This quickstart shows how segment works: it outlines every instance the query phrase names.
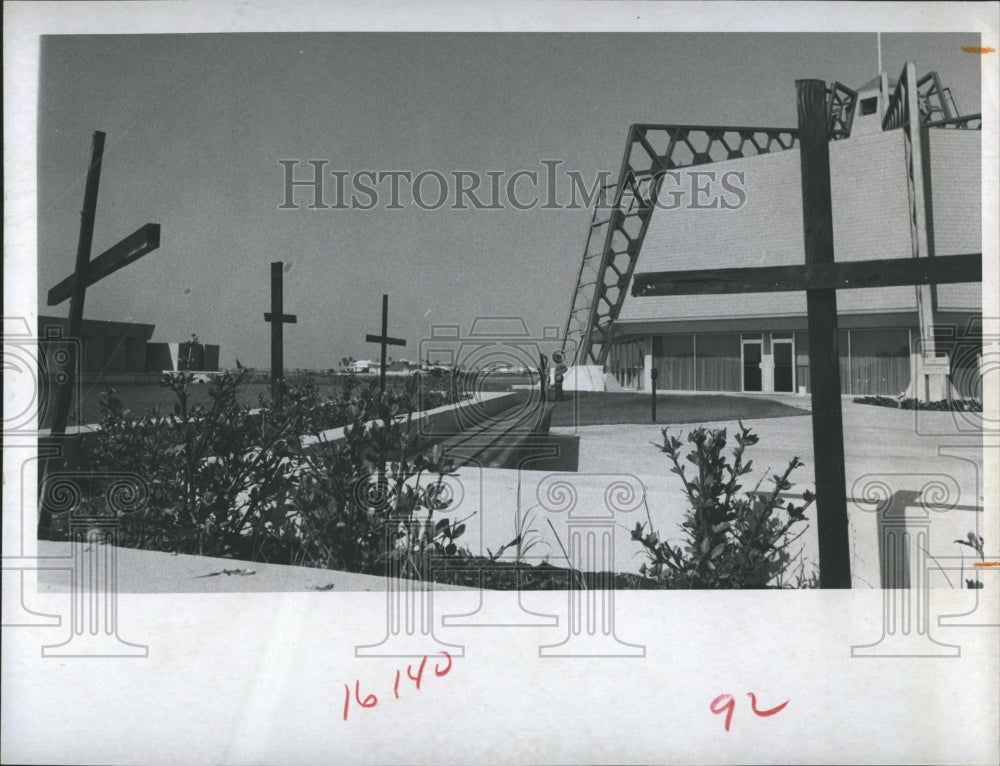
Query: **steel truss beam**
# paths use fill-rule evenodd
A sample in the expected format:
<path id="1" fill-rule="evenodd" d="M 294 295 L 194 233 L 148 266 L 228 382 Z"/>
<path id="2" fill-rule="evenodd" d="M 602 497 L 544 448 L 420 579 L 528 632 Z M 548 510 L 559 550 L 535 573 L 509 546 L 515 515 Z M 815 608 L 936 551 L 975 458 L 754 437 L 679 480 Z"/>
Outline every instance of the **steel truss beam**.
<path id="1" fill-rule="evenodd" d="M 787 150 L 796 145 L 797 133 L 794 129 L 712 126 L 634 124 L 630 126 L 617 182 L 601 189 L 594 209 L 564 337 L 564 349 L 571 349 L 575 340 L 577 348 L 576 364 L 605 364 L 616 320 L 623 304 L 666 171 Z M 838 106 L 835 117 L 840 121 L 842 109 Z"/>
<path id="2" fill-rule="evenodd" d="M 651 124 L 631 124 L 617 182 L 601 188 L 593 211 L 564 336 L 563 349 L 568 353 L 576 342 L 576 364 L 605 364 L 614 332 L 614 324 L 620 314 L 663 179 L 662 172 L 791 149 L 798 143 L 795 129 Z M 929 73 L 915 82 L 921 123 L 925 128 L 952 129 L 980 129 L 980 114 L 960 116 L 950 91 L 942 86 L 936 72 Z M 857 106 L 857 92 L 836 81 L 826 92 L 830 140 L 849 137 Z M 908 83 L 904 73 L 890 97 L 884 113 L 883 130 L 904 127 Z"/>

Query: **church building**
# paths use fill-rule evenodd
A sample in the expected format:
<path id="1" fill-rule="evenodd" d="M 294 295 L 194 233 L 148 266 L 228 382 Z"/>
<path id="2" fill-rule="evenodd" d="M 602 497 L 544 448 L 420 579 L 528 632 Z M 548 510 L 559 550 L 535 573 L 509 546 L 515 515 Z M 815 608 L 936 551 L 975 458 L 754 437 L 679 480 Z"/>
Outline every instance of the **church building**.
<path id="1" fill-rule="evenodd" d="M 635 296 L 631 286 L 636 273 L 743 267 L 800 265 L 805 263 L 800 158 L 796 129 L 667 125 L 632 125 L 617 186 L 595 212 L 567 326 L 567 343 L 576 345 L 576 365 L 603 365 L 607 387 L 649 391 L 653 369 L 659 390 L 727 392 L 806 393 L 811 389 L 805 291 L 704 295 Z M 828 86 L 829 145 L 835 262 L 981 253 L 981 115 L 961 115 L 950 93 L 933 71 L 918 78 L 911 62 L 896 81 L 883 74 L 855 90 L 836 82 Z M 982 284 L 968 283 L 837 290 L 841 392 L 846 395 L 912 396 L 924 399 L 981 396 L 980 346 L 976 336 L 981 322 Z"/>

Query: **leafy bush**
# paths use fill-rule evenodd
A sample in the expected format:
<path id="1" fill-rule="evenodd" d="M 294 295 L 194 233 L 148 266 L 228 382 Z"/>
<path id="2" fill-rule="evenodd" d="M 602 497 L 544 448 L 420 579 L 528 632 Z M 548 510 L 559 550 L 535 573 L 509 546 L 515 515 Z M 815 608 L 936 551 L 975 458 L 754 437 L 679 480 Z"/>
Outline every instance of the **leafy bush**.
<path id="1" fill-rule="evenodd" d="M 257 557 L 265 530 L 263 524 L 268 509 L 276 503 L 289 479 L 297 436 L 289 426 L 263 429 L 261 415 L 254 416 L 236 397 L 244 372 L 215 375 L 209 384 L 210 407 L 190 403 L 187 391 L 195 376 L 187 372 L 167 373 L 160 382 L 174 393 L 176 400 L 172 414 L 135 415 L 125 407 L 116 391 L 110 390 L 101 397 L 102 417 L 88 459 L 95 472 L 131 471 L 143 477 L 150 488 L 149 502 L 140 512 L 120 518 L 120 539 L 133 547 L 170 547 L 173 551 L 225 556 Z"/>
<path id="2" fill-rule="evenodd" d="M 304 455 L 304 468 L 293 499 L 299 518 L 300 560 L 319 566 L 380 574 L 385 568 L 425 579 L 431 559 L 435 555 L 464 555 L 455 542 L 464 532 L 465 524 L 435 517 L 435 512 L 447 509 L 451 501 L 443 478 L 453 472 L 451 462 L 437 445 L 428 453 L 422 450 L 412 418 L 418 380 L 415 376 L 402 394 L 391 392 L 373 395 L 351 411 L 352 421 L 345 428 L 342 443 L 323 443 Z M 374 410 L 375 422 L 365 426 L 369 408 Z M 434 483 L 424 483 L 425 475 L 436 475 Z"/>
<path id="3" fill-rule="evenodd" d="M 641 574 L 674 588 L 760 588 L 782 584 L 792 561 L 787 547 L 805 531 L 805 526 L 793 538 L 788 535 L 792 528 L 806 521 L 804 513 L 815 497 L 805 490 L 802 506 L 788 502 L 779 495 L 791 488 L 790 473 L 803 464 L 796 458 L 792 459 L 783 473 L 772 477 L 773 489 L 761 492 L 762 480 L 741 498 L 741 478 L 752 471 L 752 461 L 744 462 L 744 451 L 758 442 L 758 437 L 740 423 L 731 463 L 723 453 L 727 440 L 726 429 L 693 428 L 686 440 L 694 447 L 684 459 L 695 467 L 695 475 L 689 477 L 681 460 L 682 442 L 663 428 L 663 444 L 657 445 L 672 463 L 671 472 L 680 477 L 690 506 L 681 525 L 685 535 L 684 543 L 676 546 L 660 538 L 649 519 L 648 525 L 637 523 L 631 537 L 642 544 L 651 562 L 640 567 Z"/>
<path id="4" fill-rule="evenodd" d="M 244 368 L 212 377 L 208 390 L 210 405 L 193 404 L 188 391 L 195 377 L 189 372 L 166 373 L 160 381 L 176 398 L 172 413 L 133 414 L 113 389 L 101 396 L 101 426 L 87 447 L 86 463 L 96 476 L 132 471 L 146 479 L 150 496 L 140 510 L 120 517 L 119 543 L 133 547 L 374 572 L 386 564 L 402 565 L 394 571 L 421 576 L 431 555 L 464 555 L 456 545 L 465 525 L 434 515 L 449 506 L 444 479 L 452 467 L 439 448 L 426 455 L 411 418 L 417 402 L 448 403 L 451 393 L 424 387 L 420 375 L 408 377 L 401 391 L 378 393 L 372 383 L 362 384 L 350 374 L 332 397 L 322 398 L 313 375 L 299 375 L 284 383 L 281 410 L 276 410 L 272 397 L 262 396 L 256 410 L 240 403 L 239 386 L 252 372 Z M 345 440 L 305 450 L 300 437 L 344 425 Z M 101 505 L 100 494 L 83 486 L 85 504 Z M 67 534 L 66 517 L 51 532 L 57 537 Z M 426 474 L 437 475 L 437 480 L 423 487 Z"/>

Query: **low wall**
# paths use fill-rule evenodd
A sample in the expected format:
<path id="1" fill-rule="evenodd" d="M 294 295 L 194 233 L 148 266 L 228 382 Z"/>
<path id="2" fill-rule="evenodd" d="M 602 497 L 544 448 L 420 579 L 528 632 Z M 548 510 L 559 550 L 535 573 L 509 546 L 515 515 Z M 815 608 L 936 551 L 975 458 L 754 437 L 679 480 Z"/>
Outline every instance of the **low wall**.
<path id="1" fill-rule="evenodd" d="M 426 435 L 438 434 L 443 435 L 451 435 L 461 430 L 463 414 L 475 409 L 476 417 L 488 416 L 492 417 L 515 404 L 519 396 L 518 392 L 484 392 L 473 398 L 454 404 L 450 404 L 422 412 L 413 413 L 414 421 L 422 421 L 419 426 L 422 433 Z M 302 437 L 302 447 L 307 448 L 323 443 L 336 443 L 344 440 L 344 427 L 338 427 L 318 434 Z M 397 421 L 405 421 L 406 415 L 397 417 Z M 378 421 L 369 421 L 365 426 L 369 426 Z"/>

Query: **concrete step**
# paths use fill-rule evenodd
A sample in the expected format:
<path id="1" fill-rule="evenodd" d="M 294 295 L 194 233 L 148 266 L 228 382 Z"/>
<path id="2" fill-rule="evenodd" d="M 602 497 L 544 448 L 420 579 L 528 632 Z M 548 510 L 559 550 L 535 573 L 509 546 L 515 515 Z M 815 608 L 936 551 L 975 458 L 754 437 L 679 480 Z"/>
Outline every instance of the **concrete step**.
<path id="1" fill-rule="evenodd" d="M 459 433 L 451 435 L 439 442 L 458 467 L 469 465 L 492 468 L 518 468 L 527 458 L 543 456 L 550 451 L 548 433 L 553 404 L 541 403 L 525 392 L 518 402 L 488 421 L 473 423 Z"/>

